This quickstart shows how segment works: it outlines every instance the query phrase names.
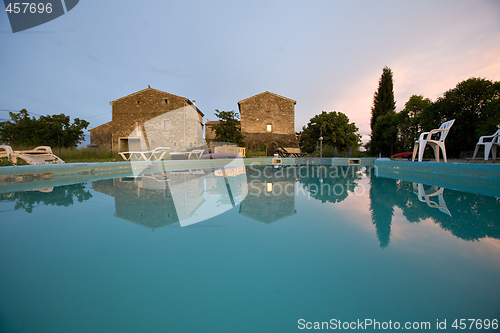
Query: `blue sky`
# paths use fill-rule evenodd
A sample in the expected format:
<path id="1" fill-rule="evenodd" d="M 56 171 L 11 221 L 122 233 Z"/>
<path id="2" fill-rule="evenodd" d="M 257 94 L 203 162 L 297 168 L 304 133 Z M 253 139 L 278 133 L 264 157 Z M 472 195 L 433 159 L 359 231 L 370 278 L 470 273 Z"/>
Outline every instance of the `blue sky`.
<path id="1" fill-rule="evenodd" d="M 59 18 L 34 28 L 13 34 L 6 13 L 0 13 L 0 110 L 19 110 L 25 108 L 34 115 L 63 113 L 90 121 L 92 128 L 111 120 L 111 101 L 142 89 L 148 86 L 194 100 L 209 120 L 215 120 L 214 110 L 237 110 L 237 102 L 261 92 L 268 91 L 296 100 L 295 125 L 297 132 L 315 115 L 324 110 L 344 112 L 359 128 L 365 142 L 369 134 L 370 110 L 383 66 L 388 66 L 394 71 L 394 91 L 399 111 L 411 95 L 419 94 L 434 100 L 459 82 L 470 77 L 481 77 L 500 82 L 500 0 L 427 0 L 343 1 L 339 0 L 281 1 L 233 1 L 101 0 L 81 0 L 75 8 Z M 0 119 L 8 119 L 8 112 L 0 111 Z"/>

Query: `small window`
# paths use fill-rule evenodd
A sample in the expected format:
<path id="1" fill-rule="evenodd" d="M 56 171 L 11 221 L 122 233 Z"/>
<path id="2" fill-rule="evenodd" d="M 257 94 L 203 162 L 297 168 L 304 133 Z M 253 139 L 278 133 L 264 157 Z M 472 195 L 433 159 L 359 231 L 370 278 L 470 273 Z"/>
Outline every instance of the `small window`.
<path id="1" fill-rule="evenodd" d="M 169 131 L 170 129 L 170 120 L 164 120 L 164 131 Z"/>
<path id="2" fill-rule="evenodd" d="M 268 124 L 266 130 L 268 131 L 266 132 L 271 132 L 272 130 L 272 125 L 270 124 Z"/>
<path id="3" fill-rule="evenodd" d="M 273 183 L 267 183 L 266 186 L 266 191 L 268 192 L 272 192 L 273 190 Z"/>
<path id="4" fill-rule="evenodd" d="M 137 133 L 140 133 L 142 131 L 142 127 L 141 122 L 137 121 L 136 120 L 136 124 L 135 126 Z"/>
<path id="5" fill-rule="evenodd" d="M 165 104 L 169 105 L 168 104 L 168 99 L 164 99 Z"/>
<path id="6" fill-rule="evenodd" d="M 173 145 L 176 146 L 176 141 L 175 142 L 174 140 Z"/>
<path id="7" fill-rule="evenodd" d="M 270 109 L 270 104 L 266 104 L 266 110 L 269 111 Z"/>
<path id="8" fill-rule="evenodd" d="M 139 101 L 137 101 L 137 104 L 140 105 L 142 103 Z"/>

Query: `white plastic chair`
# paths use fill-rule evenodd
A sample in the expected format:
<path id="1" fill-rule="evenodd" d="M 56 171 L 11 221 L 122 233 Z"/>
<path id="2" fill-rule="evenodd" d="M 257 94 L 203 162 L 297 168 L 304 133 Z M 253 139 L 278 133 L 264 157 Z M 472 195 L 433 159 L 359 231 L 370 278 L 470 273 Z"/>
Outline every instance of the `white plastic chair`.
<path id="1" fill-rule="evenodd" d="M 473 158 L 474 160 L 479 148 L 480 145 L 484 145 L 484 161 L 488 160 L 490 152 L 491 150 L 493 160 L 496 160 L 497 150 L 497 146 L 499 146 L 500 144 L 500 129 L 493 134 L 494 135 L 486 136 L 481 136 L 479 139 L 478 143 L 476 145 L 472 160 Z M 490 140 L 491 138 L 491 141 L 484 141 L 486 140 Z"/>
<path id="2" fill-rule="evenodd" d="M 443 153 L 443 157 L 445 162 L 447 162 L 447 158 L 445 146 L 445 140 L 447 135 L 455 120 L 455 119 L 442 123 L 439 129 L 434 129 L 429 132 L 424 132 L 420 134 L 419 140 L 415 141 L 413 154 L 412 157 L 412 161 L 414 161 L 418 150 L 418 161 L 421 162 L 423 158 L 423 155 L 425 150 L 426 144 L 429 144 L 434 150 L 436 161 L 439 162 L 439 149 L 441 149 Z M 433 140 L 431 136 L 440 132 L 440 136 L 438 140 Z"/>

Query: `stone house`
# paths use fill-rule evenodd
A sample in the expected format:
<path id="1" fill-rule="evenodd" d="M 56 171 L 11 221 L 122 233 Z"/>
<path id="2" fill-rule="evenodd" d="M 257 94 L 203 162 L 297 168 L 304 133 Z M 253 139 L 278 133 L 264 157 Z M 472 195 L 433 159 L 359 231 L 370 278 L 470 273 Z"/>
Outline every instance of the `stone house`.
<path id="1" fill-rule="evenodd" d="M 263 144 L 267 146 L 268 151 L 273 151 L 275 146 L 298 147 L 298 143 L 295 130 L 295 101 L 285 97 L 267 91 L 237 102 L 241 119 L 241 131 L 245 138 L 245 142 L 246 146 L 252 149 L 257 148 Z"/>
<path id="2" fill-rule="evenodd" d="M 208 118 L 205 124 L 205 139 L 209 142 L 213 141 L 215 138 L 215 131 L 214 131 L 212 126 L 220 123 L 220 121 L 209 121 Z"/>
<path id="3" fill-rule="evenodd" d="M 203 114 L 195 105 L 194 101 L 152 88 L 148 86 L 148 88 L 109 102 L 112 106 L 112 121 L 90 130 L 91 144 L 97 144 L 101 146 L 111 146 L 112 150 L 120 152 L 138 150 L 149 150 L 158 147 L 169 147 L 174 151 L 189 150 L 204 145 L 203 132 Z"/>

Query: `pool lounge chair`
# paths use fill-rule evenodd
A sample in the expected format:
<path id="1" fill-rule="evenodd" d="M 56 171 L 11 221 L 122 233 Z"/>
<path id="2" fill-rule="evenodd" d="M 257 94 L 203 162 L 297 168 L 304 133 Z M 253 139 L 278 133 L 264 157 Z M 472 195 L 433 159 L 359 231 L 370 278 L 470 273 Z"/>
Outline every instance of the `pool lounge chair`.
<path id="1" fill-rule="evenodd" d="M 138 151 L 120 152 L 119 155 L 126 161 L 158 161 L 162 160 L 167 152 L 171 148 L 167 147 L 158 147 L 153 150 L 145 151 Z"/>
<path id="2" fill-rule="evenodd" d="M 489 158 L 490 152 L 491 151 L 493 160 L 496 160 L 497 150 L 497 146 L 499 146 L 500 144 L 500 129 L 493 134 L 494 135 L 485 136 L 481 136 L 479 139 L 478 143 L 476 145 L 472 160 L 473 158 L 474 160 L 479 148 L 480 145 L 484 145 L 484 159 L 486 162 Z"/>
<path id="3" fill-rule="evenodd" d="M 391 155 L 390 158 L 407 158 L 409 160 L 412 158 L 413 152 L 401 152 L 403 153 L 399 153 Z"/>
<path id="4" fill-rule="evenodd" d="M 439 162 L 439 149 L 441 149 L 443 153 L 443 157 L 445 162 L 447 162 L 447 158 L 445 144 L 445 140 L 447 135 L 455 120 L 455 119 L 442 123 L 439 129 L 434 129 L 429 132 L 423 132 L 415 143 L 412 157 L 412 161 L 414 161 L 418 151 L 418 161 L 422 163 L 423 155 L 425 150 L 426 144 L 429 144 L 434 150 L 436 162 Z M 440 133 L 439 139 L 432 139 L 433 135 L 436 135 Z"/>
<path id="5" fill-rule="evenodd" d="M 6 158 L 9 160 L 10 160 L 13 153 L 13 151 L 11 147 L 7 145 L 0 145 L 0 158 Z"/>
<path id="6" fill-rule="evenodd" d="M 172 157 L 172 159 L 191 159 L 191 156 L 195 156 L 197 159 L 201 158 L 201 157 L 205 150 L 203 149 L 194 149 L 196 150 L 181 152 L 171 152 L 170 154 Z"/>
<path id="7" fill-rule="evenodd" d="M 297 158 L 303 157 L 307 155 L 306 153 L 294 152 L 289 152 L 283 147 L 281 146 L 277 148 L 276 151 L 278 153 L 279 157 L 286 158 L 288 157 Z"/>
<path id="8" fill-rule="evenodd" d="M 6 145 L 0 145 L 0 157 L 7 157 L 12 163 L 17 164 L 17 159 L 19 158 L 23 160 L 27 163 L 31 165 L 52 164 L 64 164 L 65 162 L 57 156 L 53 154 L 51 148 L 47 146 L 39 146 L 31 150 L 13 151 L 11 147 Z"/>

